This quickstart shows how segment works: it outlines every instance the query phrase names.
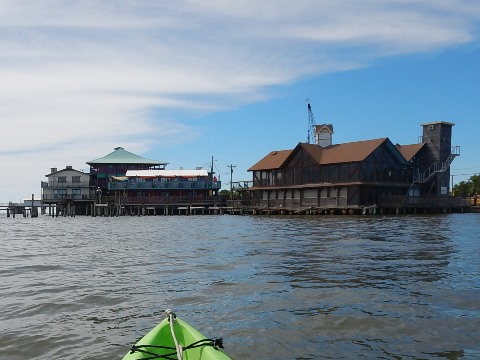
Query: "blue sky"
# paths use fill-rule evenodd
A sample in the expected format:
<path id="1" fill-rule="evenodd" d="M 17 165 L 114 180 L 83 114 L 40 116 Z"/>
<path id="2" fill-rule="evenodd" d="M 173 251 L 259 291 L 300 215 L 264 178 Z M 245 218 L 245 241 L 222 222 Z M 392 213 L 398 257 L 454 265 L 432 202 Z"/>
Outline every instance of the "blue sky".
<path id="1" fill-rule="evenodd" d="M 306 140 L 308 119 L 306 98 L 310 99 L 317 124 L 330 123 L 334 126 L 333 143 L 388 137 L 395 143 L 410 144 L 418 142 L 422 123 L 440 121 L 455 122 L 452 144 L 461 146 L 461 155 L 451 164 L 455 183 L 480 171 L 479 149 L 480 143 L 480 2 L 452 0 L 424 1 L 409 0 L 331 1 L 314 0 L 284 1 L 133 1 L 5 1 L 0 2 L 0 160 L 2 167 L 0 178 L 0 203 L 40 194 L 40 184 L 51 167 L 63 168 L 68 164 L 79 170 L 88 170 L 87 161 L 106 155 L 118 146 L 145 157 L 168 162 L 168 169 L 208 167 L 213 156 L 215 169 L 227 189 L 230 178 L 228 165 L 234 165 L 233 181 L 252 179 L 247 169 L 270 151 L 289 149 Z"/>

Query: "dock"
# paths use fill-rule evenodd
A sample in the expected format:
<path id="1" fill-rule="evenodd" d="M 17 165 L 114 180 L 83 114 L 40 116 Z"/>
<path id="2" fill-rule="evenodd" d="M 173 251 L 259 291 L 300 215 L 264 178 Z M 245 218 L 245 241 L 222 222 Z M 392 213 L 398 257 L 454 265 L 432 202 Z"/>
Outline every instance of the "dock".
<path id="1" fill-rule="evenodd" d="M 7 217 L 11 217 L 15 218 L 18 215 L 25 217 L 38 217 L 38 207 L 21 204 L 15 204 L 11 203 L 13 204 L 0 204 L 0 212 L 5 212 Z"/>
<path id="2" fill-rule="evenodd" d="M 111 202 L 99 203 L 94 201 L 77 203 L 71 202 L 52 204 L 42 204 L 38 207 L 25 204 L 0 204 L 0 212 L 6 212 L 7 217 L 21 216 L 26 217 L 38 217 L 40 208 L 41 214 L 53 217 L 74 217 L 78 215 L 96 217 L 141 216 L 175 216 L 216 215 L 250 215 L 259 216 L 263 215 L 278 216 L 311 215 L 323 216 L 332 215 L 391 215 L 466 213 L 470 212 L 480 213 L 480 205 L 471 205 L 468 198 L 461 201 L 457 197 L 457 201 L 441 205 L 432 203 L 412 206 L 388 204 L 374 204 L 367 206 L 327 206 L 323 207 L 315 206 L 260 206 L 253 204 L 249 201 L 231 200 L 216 204 L 188 203 L 119 203 Z"/>

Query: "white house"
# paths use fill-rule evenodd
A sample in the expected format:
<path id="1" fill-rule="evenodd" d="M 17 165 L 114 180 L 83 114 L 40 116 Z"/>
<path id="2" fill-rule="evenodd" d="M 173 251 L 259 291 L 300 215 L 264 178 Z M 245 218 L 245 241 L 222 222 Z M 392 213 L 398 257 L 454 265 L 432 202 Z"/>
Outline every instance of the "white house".
<path id="1" fill-rule="evenodd" d="M 73 169 L 72 166 L 66 166 L 66 168 L 58 171 L 57 168 L 51 168 L 51 173 L 47 175 L 48 181 L 41 184 L 42 190 L 42 200 L 46 202 L 64 199 L 79 200 L 86 200 L 90 198 L 90 175 L 81 171 Z"/>

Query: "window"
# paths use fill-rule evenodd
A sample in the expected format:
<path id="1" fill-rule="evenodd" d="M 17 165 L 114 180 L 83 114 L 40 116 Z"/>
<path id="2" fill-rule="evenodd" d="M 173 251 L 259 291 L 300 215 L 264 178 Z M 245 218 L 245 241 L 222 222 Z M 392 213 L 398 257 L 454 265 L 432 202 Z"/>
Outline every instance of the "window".
<path id="1" fill-rule="evenodd" d="M 276 180 L 277 185 L 283 185 L 283 172 L 279 170 L 277 173 L 277 182 Z"/>
<path id="2" fill-rule="evenodd" d="M 58 178 L 58 182 L 61 183 L 65 183 L 66 181 L 66 176 L 59 176 Z"/>
<path id="3" fill-rule="evenodd" d="M 54 192 L 54 199 L 62 199 L 66 197 L 66 189 L 54 189 L 53 194 Z"/>
<path id="4" fill-rule="evenodd" d="M 268 173 L 266 171 L 262 171 L 260 172 L 261 180 L 261 185 L 263 186 L 267 185 L 268 177 Z"/>
<path id="5" fill-rule="evenodd" d="M 80 183 L 80 176 L 72 176 L 72 182 L 75 183 Z"/>

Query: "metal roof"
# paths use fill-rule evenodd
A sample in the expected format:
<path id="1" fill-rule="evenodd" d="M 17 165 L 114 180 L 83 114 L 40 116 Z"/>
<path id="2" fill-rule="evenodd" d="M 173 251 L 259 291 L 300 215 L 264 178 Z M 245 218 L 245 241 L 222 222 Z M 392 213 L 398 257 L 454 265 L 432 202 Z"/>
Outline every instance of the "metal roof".
<path id="1" fill-rule="evenodd" d="M 166 165 L 169 163 L 153 160 L 147 159 L 127 151 L 121 147 L 117 147 L 113 152 L 103 157 L 93 160 L 87 162 L 88 165 L 99 164 L 136 164 L 159 165 Z"/>
<path id="2" fill-rule="evenodd" d="M 208 176 L 207 170 L 127 170 L 126 177 L 158 177 L 184 177 L 188 178 L 193 177 L 204 177 Z"/>

